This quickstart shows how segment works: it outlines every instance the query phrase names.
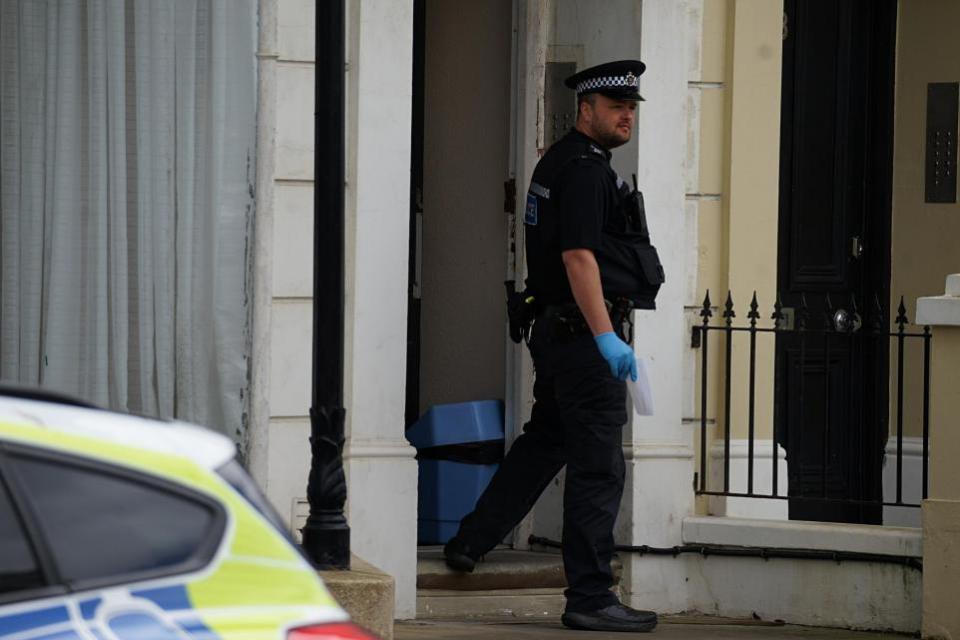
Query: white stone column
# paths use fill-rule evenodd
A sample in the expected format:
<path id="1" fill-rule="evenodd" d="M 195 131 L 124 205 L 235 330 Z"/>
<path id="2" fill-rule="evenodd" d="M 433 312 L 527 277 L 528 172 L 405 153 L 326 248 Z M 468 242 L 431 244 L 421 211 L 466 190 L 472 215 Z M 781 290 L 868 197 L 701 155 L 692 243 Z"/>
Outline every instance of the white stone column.
<path id="1" fill-rule="evenodd" d="M 635 351 L 647 360 L 653 388 L 655 415 L 650 417 L 635 416 L 625 438 L 627 481 L 617 533 L 617 542 L 635 545 L 670 546 L 681 544 L 681 520 L 694 512 L 692 428 L 682 424 L 684 365 L 689 343 L 684 312 L 688 248 L 685 215 L 685 163 L 687 139 L 687 100 L 689 8 L 685 0 L 644 0 L 642 7 L 641 58 L 648 67 L 641 79 L 640 92 L 647 100 L 639 104 L 637 122 L 638 152 L 638 181 L 643 189 L 651 233 L 667 275 L 658 297 L 656 311 L 635 311 Z M 669 612 L 685 610 L 688 601 L 684 558 L 622 554 L 625 570 L 623 586 L 625 601 L 634 606 Z"/>
<path id="2" fill-rule="evenodd" d="M 352 532 L 352 552 L 392 575 L 396 581 L 396 617 L 414 618 L 416 603 L 416 563 L 417 469 L 414 450 L 404 438 L 407 307 L 413 27 L 413 6 L 410 0 L 352 0 L 349 4 L 348 26 L 347 241 L 345 404 L 347 411 L 347 440 L 344 455 L 348 486 L 347 516 Z"/>

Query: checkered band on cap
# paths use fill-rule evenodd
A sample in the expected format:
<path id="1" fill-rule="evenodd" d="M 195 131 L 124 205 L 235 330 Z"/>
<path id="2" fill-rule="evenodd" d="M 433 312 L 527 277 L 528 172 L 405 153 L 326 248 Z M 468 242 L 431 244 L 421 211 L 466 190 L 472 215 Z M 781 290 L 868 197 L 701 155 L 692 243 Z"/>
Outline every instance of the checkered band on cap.
<path id="1" fill-rule="evenodd" d="M 632 73 L 626 75 L 599 77 L 587 79 L 577 84 L 576 89 L 577 94 L 585 92 L 617 87 L 638 87 L 638 78 Z"/>

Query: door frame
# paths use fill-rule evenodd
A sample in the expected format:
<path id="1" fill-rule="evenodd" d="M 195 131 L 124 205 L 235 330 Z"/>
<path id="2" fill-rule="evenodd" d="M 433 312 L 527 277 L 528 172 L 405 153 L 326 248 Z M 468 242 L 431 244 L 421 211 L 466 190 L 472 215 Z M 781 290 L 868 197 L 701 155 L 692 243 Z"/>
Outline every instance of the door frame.
<path id="1" fill-rule="evenodd" d="M 515 186 L 513 212 L 506 214 L 508 231 L 507 278 L 515 280 L 520 287 L 525 279 L 525 230 L 522 216 L 518 216 L 525 191 L 544 146 L 544 74 L 548 37 L 549 0 L 513 0 L 513 33 L 511 75 L 511 108 L 509 176 Z M 505 434 L 507 446 L 519 435 L 532 407 L 534 373 L 531 359 L 525 344 L 515 345 L 507 335 L 505 339 L 506 361 L 505 416 Z M 512 537 L 512 547 L 519 549 L 530 549 L 528 538 L 533 532 L 534 510 L 531 510 L 515 528 Z"/>

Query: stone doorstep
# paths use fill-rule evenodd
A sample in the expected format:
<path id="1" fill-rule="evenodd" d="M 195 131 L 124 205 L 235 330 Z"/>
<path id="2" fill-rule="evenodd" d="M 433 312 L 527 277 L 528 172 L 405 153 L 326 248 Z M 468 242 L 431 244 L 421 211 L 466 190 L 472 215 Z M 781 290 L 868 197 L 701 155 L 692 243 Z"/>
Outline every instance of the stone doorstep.
<path id="1" fill-rule="evenodd" d="M 532 619 L 560 616 L 564 607 L 563 592 L 566 586 L 561 555 L 554 552 L 535 552 L 500 548 L 487 554 L 472 573 L 459 573 L 446 567 L 441 547 L 423 547 L 418 551 L 417 604 L 417 617 L 425 619 L 482 619 L 495 618 Z M 617 593 L 622 570 L 622 564 L 615 558 L 613 566 Z"/>
<path id="2" fill-rule="evenodd" d="M 480 591 L 447 590 L 439 589 L 417 589 L 417 620 L 522 620 L 557 619 L 563 611 L 565 602 L 562 587 L 552 589 L 504 589 Z"/>
<path id="3" fill-rule="evenodd" d="M 393 640 L 393 634 L 395 603 L 395 583 L 393 577 L 352 554 L 350 571 L 318 571 L 319 575 L 335 599 L 349 614 L 355 623 L 372 632 L 383 640 Z"/>

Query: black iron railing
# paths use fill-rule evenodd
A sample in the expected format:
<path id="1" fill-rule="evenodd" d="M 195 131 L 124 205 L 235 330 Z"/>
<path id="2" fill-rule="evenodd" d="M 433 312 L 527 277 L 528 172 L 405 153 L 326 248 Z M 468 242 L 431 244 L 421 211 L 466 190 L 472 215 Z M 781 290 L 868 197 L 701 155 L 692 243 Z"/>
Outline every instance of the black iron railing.
<path id="1" fill-rule="evenodd" d="M 751 300 L 747 326 L 733 326 L 736 314 L 732 297 L 729 293 L 722 312 L 723 324 L 711 324 L 714 312 L 708 291 L 700 311 L 701 324 L 693 327 L 692 346 L 700 350 L 699 472 L 695 488 L 698 495 L 791 500 L 791 517 L 795 517 L 792 505 L 806 501 L 822 504 L 869 505 L 877 514 L 880 507 L 918 507 L 920 503 L 904 501 L 905 367 L 908 349 L 916 347 L 922 378 L 919 401 L 922 438 L 922 499 L 928 496 L 930 353 L 932 335 L 929 327 L 910 331 L 902 297 L 892 332 L 881 304 L 876 298 L 865 322 L 853 297 L 845 310 L 834 304 L 829 295 L 818 296 L 813 309 L 804 293 L 792 298 L 797 306 L 786 308 L 778 295 L 771 317 L 772 327 L 759 326 L 760 314 L 756 292 Z M 764 460 L 756 454 L 757 362 L 758 340 L 771 335 L 775 342 L 772 454 Z M 716 413 L 722 417 L 723 466 L 722 487 L 708 483 L 708 426 L 712 334 L 722 343 L 723 399 Z M 733 379 L 747 374 L 747 442 L 745 486 L 731 487 L 731 444 Z M 890 390 L 895 393 L 896 496 L 883 496 L 882 484 L 883 451 L 891 431 L 888 425 Z M 786 449 L 789 479 L 787 491 L 781 491 L 778 445 Z M 759 465 L 770 465 L 770 490 L 757 490 L 755 476 Z M 807 515 L 806 519 L 877 521 L 878 516 L 862 516 L 828 515 L 822 518 Z M 735 339 L 737 350 L 749 348 L 747 367 L 734 367 Z M 895 343 L 896 385 L 890 389 L 889 361 Z"/>

